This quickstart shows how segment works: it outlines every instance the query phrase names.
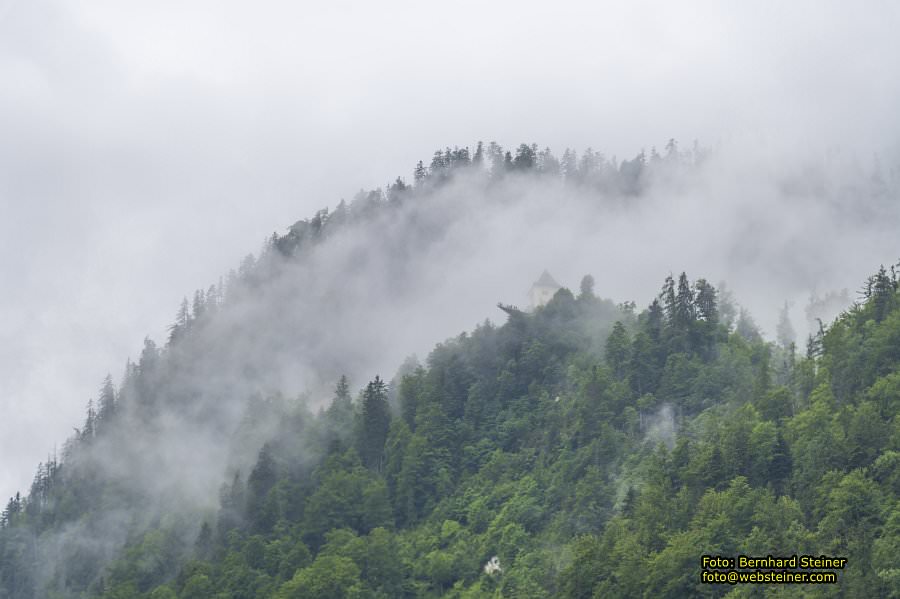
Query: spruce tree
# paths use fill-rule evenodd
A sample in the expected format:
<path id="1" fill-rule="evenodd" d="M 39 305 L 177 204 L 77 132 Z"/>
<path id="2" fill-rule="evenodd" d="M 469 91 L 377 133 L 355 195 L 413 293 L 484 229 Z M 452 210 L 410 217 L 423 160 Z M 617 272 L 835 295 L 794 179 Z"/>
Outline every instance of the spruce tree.
<path id="1" fill-rule="evenodd" d="M 687 330 L 691 325 L 695 318 L 694 296 L 687 278 L 686 273 L 682 272 L 679 278 L 678 289 L 675 299 L 673 315 L 674 326 L 682 330 Z"/>
<path id="2" fill-rule="evenodd" d="M 439 176 L 448 165 L 445 161 L 444 153 L 440 150 L 436 150 L 433 155 L 430 167 L 430 174 L 434 176 L 437 175 Z"/>
<path id="3" fill-rule="evenodd" d="M 424 165 L 420 159 L 417 164 L 414 170 L 414 182 L 417 186 L 423 184 L 427 176 L 427 170 Z"/>
<path id="4" fill-rule="evenodd" d="M 341 447 L 342 443 L 349 436 L 353 418 L 353 409 L 348 380 L 343 374 L 336 385 L 332 401 L 325 413 L 326 425 L 326 447 L 329 451 L 345 449 Z"/>
<path id="5" fill-rule="evenodd" d="M 534 167 L 536 160 L 536 154 L 532 147 L 523 143 L 517 148 L 515 157 L 512 162 L 513 166 L 516 170 L 530 170 Z"/>
<path id="6" fill-rule="evenodd" d="M 659 298 L 661 300 L 664 313 L 667 324 L 671 325 L 674 324 L 676 308 L 676 297 L 673 277 L 670 274 L 665 280 Z"/>
<path id="7" fill-rule="evenodd" d="M 277 514 L 273 511 L 271 502 L 267 501 L 269 493 L 278 480 L 277 470 L 270 445 L 266 443 L 260 450 L 256 464 L 247 480 L 247 514 L 254 531 L 259 532 L 266 532 L 272 528 L 277 520 Z"/>
<path id="8" fill-rule="evenodd" d="M 628 381 L 633 391 L 639 396 L 656 391 L 661 368 L 659 364 L 660 353 L 656 344 L 645 330 L 641 330 L 635 336 L 631 347 L 628 364 Z"/>
<path id="9" fill-rule="evenodd" d="M 86 442 L 90 442 L 94 438 L 96 430 L 96 420 L 97 416 L 95 411 L 93 399 L 89 399 L 87 407 L 87 411 L 84 425 L 81 431 L 80 439 Z"/>
<path id="10" fill-rule="evenodd" d="M 581 158 L 578 169 L 581 180 L 585 182 L 590 182 L 595 176 L 598 170 L 598 159 L 599 155 L 594 152 L 589 146 L 584 152 Z"/>
<path id="11" fill-rule="evenodd" d="M 695 304 L 696 308 L 697 316 L 706 321 L 712 323 L 718 323 L 718 308 L 715 288 L 704 279 L 700 278 L 695 284 L 697 292 Z"/>
<path id="12" fill-rule="evenodd" d="M 871 280 L 870 286 L 871 290 L 871 295 L 870 300 L 872 304 L 874 312 L 874 317 L 876 322 L 881 322 L 893 308 L 896 302 L 896 282 L 887 273 L 883 265 L 878 272 Z"/>
<path id="13" fill-rule="evenodd" d="M 158 392 L 157 385 L 157 376 L 159 368 L 160 354 L 156 344 L 148 336 L 144 341 L 144 347 L 141 353 L 137 368 L 132 371 L 135 373 L 134 380 L 134 387 L 137 397 L 137 402 L 144 407 L 148 407 L 153 403 Z"/>
<path id="14" fill-rule="evenodd" d="M 778 343 L 784 348 L 788 348 L 794 344 L 796 340 L 796 335 L 789 316 L 789 305 L 786 300 L 779 314 L 779 320 L 776 327 L 776 335 Z"/>
<path id="15" fill-rule="evenodd" d="M 100 392 L 98 403 L 98 421 L 105 423 L 110 419 L 115 411 L 116 405 L 116 397 L 111 375 L 107 374 L 103 382 Z"/>
<path id="16" fill-rule="evenodd" d="M 578 298 L 580 300 L 591 300 L 595 298 L 594 291 L 595 280 L 592 275 L 588 274 L 582 278 L 580 285 L 580 292 Z"/>
<path id="17" fill-rule="evenodd" d="M 472 160 L 472 164 L 479 167 L 483 166 L 484 160 L 484 146 L 482 141 L 478 141 L 474 155 Z"/>
<path id="18" fill-rule="evenodd" d="M 187 298 L 184 296 L 177 313 L 175 323 L 168 328 L 170 332 L 168 342 L 172 344 L 186 333 L 191 323 L 192 319 L 190 308 Z"/>
<path id="19" fill-rule="evenodd" d="M 666 153 L 665 157 L 666 161 L 673 162 L 677 162 L 679 158 L 679 154 L 676 140 L 671 137 L 665 147 Z"/>
<path id="20" fill-rule="evenodd" d="M 549 147 L 548 147 L 538 154 L 538 169 L 543 174 L 555 177 L 560 174 L 560 164 L 558 159 L 554 155 Z"/>
<path id="21" fill-rule="evenodd" d="M 206 307 L 206 299 L 204 295 L 204 291 L 201 289 L 197 289 L 194 294 L 192 304 L 192 318 L 196 320 L 202 316 Z"/>
<path id="22" fill-rule="evenodd" d="M 654 299 L 648 308 L 647 313 L 645 329 L 653 342 L 658 342 L 661 336 L 665 319 L 665 315 L 664 310 L 658 299 Z"/>
<path id="23" fill-rule="evenodd" d="M 566 148 L 563 154 L 560 164 L 560 170 L 566 183 L 576 183 L 578 178 L 577 157 L 575 151 L 568 148 Z"/>
<path id="24" fill-rule="evenodd" d="M 382 470 L 384 445 L 386 440 L 390 423 L 390 417 L 386 386 L 378 375 L 374 380 L 367 385 L 363 395 L 362 410 L 362 428 L 359 442 L 361 458 L 365 466 L 377 471 Z"/>
<path id="25" fill-rule="evenodd" d="M 606 343 L 605 358 L 613 373 L 616 378 L 620 379 L 624 378 L 626 364 L 628 363 L 630 350 L 630 341 L 624 326 L 621 321 L 616 321 Z"/>

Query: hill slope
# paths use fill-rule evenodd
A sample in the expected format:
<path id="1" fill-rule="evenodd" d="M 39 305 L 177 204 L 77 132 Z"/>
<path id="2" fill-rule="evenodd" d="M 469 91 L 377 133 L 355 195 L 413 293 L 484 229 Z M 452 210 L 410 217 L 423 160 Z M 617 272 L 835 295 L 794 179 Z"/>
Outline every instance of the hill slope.
<path id="1" fill-rule="evenodd" d="M 639 158 L 586 182 L 591 164 L 558 179 L 552 163 L 523 145 L 515 158 L 496 154 L 490 172 L 471 167 L 477 159 L 449 151 L 419 170 L 414 189 L 401 182 L 296 224 L 232 276 L 183 304 L 164 348 L 148 341 L 117 387 L 108 378 L 82 426 L 60 455 L 40 467 L 30 492 L 7 503 L 0 532 L 0 596 L 17 597 L 546 597 L 723 596 L 733 588 L 699 583 L 700 554 L 827 554 L 850 559 L 837 586 L 790 588 L 792 595 L 892 596 L 898 593 L 900 419 L 900 300 L 896 275 L 881 269 L 865 286 L 865 299 L 810 341 L 807 353 L 765 342 L 746 316 L 704 279 L 669 278 L 644 310 L 598 298 L 587 276 L 576 295 L 562 288 L 547 305 L 529 313 L 501 303 L 503 325 L 485 324 L 436 346 L 422 365 L 410 359 L 390 383 L 376 376 L 354 394 L 343 372 L 367 379 L 420 344 L 414 329 L 447 313 L 390 311 L 387 306 L 433 305 L 430 285 L 451 274 L 441 248 L 458 244 L 460 232 L 478 226 L 471 214 L 529 214 L 528 198 L 549 190 L 577 205 L 585 196 L 565 189 L 604 188 L 605 214 L 638 208 L 653 171 Z M 698 165 L 674 158 L 654 171 L 668 186 L 687 185 Z M 323 384 L 335 387 L 324 408 L 316 411 Z M 483 567 L 495 556 L 502 572 L 487 575 Z"/>

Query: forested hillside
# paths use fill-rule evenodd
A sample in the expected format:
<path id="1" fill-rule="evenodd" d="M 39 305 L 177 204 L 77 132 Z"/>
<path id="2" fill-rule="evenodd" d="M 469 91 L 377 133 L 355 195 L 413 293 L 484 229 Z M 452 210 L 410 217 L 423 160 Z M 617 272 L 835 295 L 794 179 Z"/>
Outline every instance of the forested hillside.
<path id="1" fill-rule="evenodd" d="M 549 177 L 561 187 L 600 189 L 615 211 L 639 202 L 645 184 L 685 185 L 706 156 L 699 148 L 686 155 L 672 142 L 665 152 L 616 164 L 589 151 L 579 160 L 567 150 L 561 160 L 524 144 L 513 154 L 495 146 L 437 152 L 429 168 L 419 162 L 411 186 L 402 180 L 296 224 L 230 277 L 184 301 L 165 345 L 149 341 L 118 383 L 108 376 L 85 421 L 61 451 L 39 467 L 30 491 L 7 502 L 0 530 L 0 596 L 21 599 L 52 597 L 179 599 L 191 598 L 600 597 L 778 596 L 900 597 L 900 284 L 895 268 L 881 268 L 863 284 L 860 301 L 808 339 L 804 347 L 767 341 L 742 309 L 698 273 L 660 274 L 661 292 L 638 303 L 603 299 L 604 278 L 586 275 L 577 290 L 560 289 L 549 303 L 530 312 L 506 303 L 484 309 L 494 319 L 436 345 L 422 364 L 411 358 L 396 372 L 369 373 L 361 382 L 340 375 L 366 366 L 362 347 L 328 345 L 317 320 L 333 324 L 332 335 L 357 335 L 338 323 L 361 310 L 351 299 L 368 291 L 353 279 L 353 269 L 377 269 L 391 284 L 371 292 L 397 298 L 416 283 L 407 253 L 427 254 L 452 219 L 453 201 L 437 212 L 416 207 L 416 203 L 441 203 L 441 191 L 455 177 L 467 177 L 467 189 L 491 190 L 495 203 L 513 202 L 521 181 Z M 703 585 L 699 578 L 701 554 L 740 555 L 822 554 L 849 558 L 836 586 Z M 298 379 L 313 371 L 327 380 L 334 393 L 287 395 L 293 361 Z M 360 250 L 348 240 L 376 228 L 377 245 Z M 325 250 L 348 257 L 310 267 Z M 278 311 L 289 303 L 301 307 L 302 318 Z M 269 375 L 274 360 L 287 369 Z"/>

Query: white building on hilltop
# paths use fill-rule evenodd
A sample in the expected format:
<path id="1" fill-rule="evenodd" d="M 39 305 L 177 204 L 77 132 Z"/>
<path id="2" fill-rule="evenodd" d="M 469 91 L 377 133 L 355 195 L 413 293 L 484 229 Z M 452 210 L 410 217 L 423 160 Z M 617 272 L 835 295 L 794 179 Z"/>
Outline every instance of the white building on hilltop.
<path id="1" fill-rule="evenodd" d="M 546 269 L 544 270 L 540 277 L 531 287 L 529 293 L 529 297 L 531 310 L 544 305 L 552 299 L 555 294 L 561 287 L 553 278 Z"/>

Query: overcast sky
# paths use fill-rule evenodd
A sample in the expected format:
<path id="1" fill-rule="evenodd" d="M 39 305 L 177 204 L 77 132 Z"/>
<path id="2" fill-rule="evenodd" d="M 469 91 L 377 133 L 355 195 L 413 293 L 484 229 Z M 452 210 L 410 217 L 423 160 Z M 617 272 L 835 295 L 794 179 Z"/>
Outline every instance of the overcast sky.
<path id="1" fill-rule="evenodd" d="M 893 2 L 584 2 L 444 2 L 439 10 L 423 2 L 167 2 L 0 0 L 0 473 L 0 494 L 26 488 L 36 465 L 81 422 L 85 405 L 108 371 L 118 380 L 127 357 L 136 355 L 146 333 L 160 340 L 182 296 L 213 282 L 271 234 L 322 207 L 410 172 L 417 159 L 428 160 L 435 147 L 495 140 L 507 146 L 531 141 L 557 149 L 594 147 L 623 158 L 674 136 L 687 146 L 695 137 L 708 145 L 758 143 L 818 150 L 838 146 L 864 159 L 896 149 L 900 119 L 900 4 Z"/>

